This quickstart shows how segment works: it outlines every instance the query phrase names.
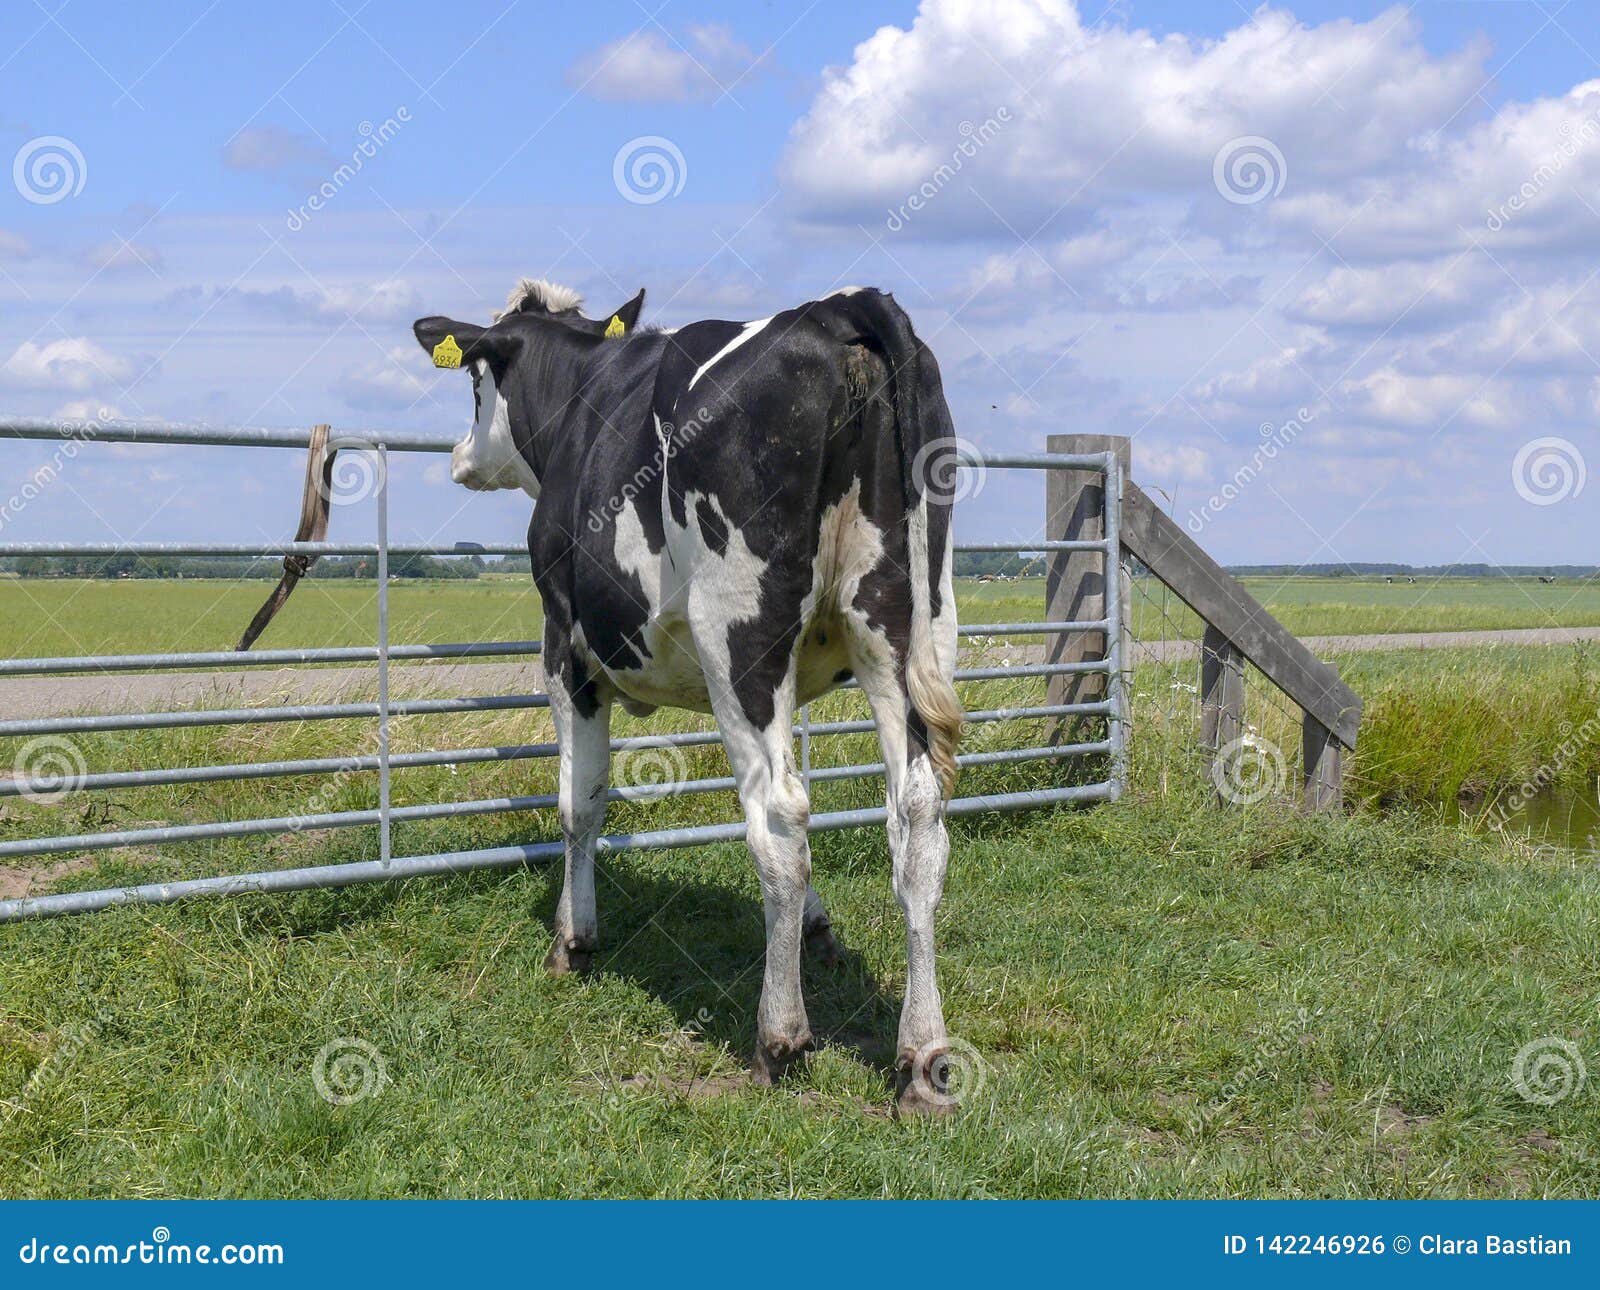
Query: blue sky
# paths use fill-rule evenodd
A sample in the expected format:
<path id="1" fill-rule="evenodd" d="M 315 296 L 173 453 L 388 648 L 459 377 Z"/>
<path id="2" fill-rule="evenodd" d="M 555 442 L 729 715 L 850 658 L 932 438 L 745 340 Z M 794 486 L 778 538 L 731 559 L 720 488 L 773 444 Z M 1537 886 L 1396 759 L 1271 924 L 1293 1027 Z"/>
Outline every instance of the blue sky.
<path id="1" fill-rule="evenodd" d="M 0 13 L 0 158 L 14 161 L 0 195 L 0 409 L 16 413 L 376 427 L 458 434 L 472 409 L 465 380 L 433 370 L 408 333 L 420 313 L 485 319 L 523 273 L 572 283 L 601 314 L 644 285 L 647 321 L 758 317 L 852 281 L 893 289 L 939 356 L 960 434 L 982 449 L 1035 450 L 1052 430 L 1133 434 L 1135 470 L 1224 561 L 1594 561 L 1600 529 L 1587 467 L 1600 464 L 1600 283 L 1600 25 L 1580 3 L 1307 4 L 1254 10 L 1230 3 L 929 0 L 889 4 L 544 4 L 174 3 L 152 6 L 44 0 Z M 14 538 L 277 538 L 292 524 L 299 465 L 291 453 L 88 447 L 28 505 L 8 503 L 50 450 L 0 444 L 0 531 Z M 404 536 L 514 541 L 526 527 L 526 498 L 466 493 L 420 458 L 396 468 L 395 529 Z M 970 538 L 1036 536 L 1038 486 L 995 473 L 961 513 Z M 665 139 L 671 195 L 625 192 L 628 151 Z M 371 517 L 354 508 L 335 516 L 344 537 L 366 536 Z M 60 172 L 29 170 L 53 151 L 66 157 L 68 193 L 55 201 Z"/>

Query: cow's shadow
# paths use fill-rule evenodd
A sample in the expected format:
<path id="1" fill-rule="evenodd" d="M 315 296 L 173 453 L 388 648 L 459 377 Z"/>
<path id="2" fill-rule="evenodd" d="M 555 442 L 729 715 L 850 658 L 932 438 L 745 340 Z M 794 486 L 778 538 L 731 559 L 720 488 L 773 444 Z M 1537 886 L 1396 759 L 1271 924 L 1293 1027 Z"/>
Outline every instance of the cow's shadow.
<path id="1" fill-rule="evenodd" d="M 719 1043 L 747 1063 L 755 1047 L 757 1011 L 765 959 L 764 915 L 760 899 L 732 886 L 651 873 L 649 854 L 597 859 L 596 892 L 601 940 L 593 962 L 593 972 L 630 981 L 668 1005 L 683 1028 L 698 1032 L 705 1042 Z M 803 967 L 804 996 L 812 1032 L 819 1048 L 834 1048 L 867 1065 L 888 1073 L 895 1055 L 899 1000 L 883 990 L 860 953 L 850 947 L 850 927 L 837 926 L 840 954 L 831 964 L 806 954 Z M 538 912 L 550 930 L 561 874 L 557 871 Z"/>

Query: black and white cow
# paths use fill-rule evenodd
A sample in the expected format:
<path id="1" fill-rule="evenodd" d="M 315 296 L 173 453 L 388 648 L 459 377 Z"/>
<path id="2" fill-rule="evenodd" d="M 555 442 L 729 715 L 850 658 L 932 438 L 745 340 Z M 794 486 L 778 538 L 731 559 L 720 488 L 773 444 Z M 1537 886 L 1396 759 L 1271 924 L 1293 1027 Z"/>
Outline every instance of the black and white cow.
<path id="1" fill-rule="evenodd" d="M 855 287 L 754 322 L 702 321 L 672 331 L 636 328 L 644 292 L 599 321 L 583 316 L 578 295 L 554 284 L 523 280 L 491 327 L 434 316 L 414 324 L 415 337 L 440 365 L 464 367 L 473 383 L 477 419 L 452 456 L 453 480 L 474 489 L 522 488 L 538 500 L 529 529 L 530 561 L 545 613 L 544 666 L 560 752 L 560 811 L 567 861 L 548 966 L 554 972 L 587 969 L 598 935 L 592 863 L 606 804 L 612 701 L 639 714 L 662 704 L 715 713 L 736 780 L 764 900 L 768 951 L 758 1020 L 757 1077 L 771 1082 L 813 1045 L 800 987 L 803 944 L 827 958 L 836 951 L 827 913 L 811 884 L 808 794 L 795 762 L 791 724 L 796 708 L 854 677 L 869 698 L 884 753 L 893 884 L 907 924 L 908 974 L 896 1058 L 902 1108 L 942 1109 L 949 1048 L 935 975 L 933 924 L 948 865 L 944 807 L 953 783 L 962 713 L 952 682 L 956 650 L 948 487 L 956 444 L 936 362 L 890 295 Z"/>

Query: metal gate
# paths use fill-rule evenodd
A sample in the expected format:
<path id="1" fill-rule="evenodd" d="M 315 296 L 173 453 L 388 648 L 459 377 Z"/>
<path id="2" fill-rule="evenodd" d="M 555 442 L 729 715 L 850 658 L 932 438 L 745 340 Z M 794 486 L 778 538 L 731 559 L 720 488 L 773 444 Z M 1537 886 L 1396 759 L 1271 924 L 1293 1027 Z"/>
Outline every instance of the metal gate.
<path id="1" fill-rule="evenodd" d="M 555 810 L 554 794 L 391 806 L 391 775 L 406 768 L 555 756 L 554 743 L 390 753 L 391 721 L 402 716 L 546 708 L 545 693 L 390 701 L 390 662 L 536 655 L 542 647 L 533 640 L 391 646 L 389 639 L 389 563 L 391 556 L 525 555 L 523 546 L 461 543 L 442 547 L 389 543 L 387 454 L 394 452 L 449 453 L 451 442 L 400 433 L 365 432 L 334 437 L 340 451 L 373 454 L 377 524 L 374 543 L 290 542 L 277 544 L 0 542 L 0 557 L 96 556 L 371 556 L 375 562 L 378 637 L 373 646 L 0 659 L 0 676 L 36 676 L 345 663 L 376 664 L 376 701 L 0 720 L 0 740 L 97 732 L 333 720 L 376 721 L 376 752 L 357 756 L 153 769 L 96 770 L 74 775 L 0 779 L 0 799 L 32 793 L 90 793 L 111 788 L 375 772 L 380 792 L 376 809 L 0 841 L 0 860 L 299 830 L 378 826 L 379 855 L 363 861 L 0 900 L 0 922 L 213 895 L 322 888 L 561 859 L 562 841 L 395 857 L 390 846 L 392 823 L 462 815 Z M 1103 718 L 1104 735 L 1095 740 L 961 755 L 962 767 L 1103 754 L 1107 774 L 1099 782 L 953 799 L 951 815 L 1012 811 L 1117 798 L 1125 785 L 1127 716 L 1124 605 L 1111 593 L 1101 620 L 972 624 L 961 635 L 1052 636 L 1083 632 L 1104 634 L 1102 658 L 957 670 L 956 681 L 1103 673 L 1103 697 L 1088 701 L 968 712 L 972 724 L 1042 718 Z M 0 423 L 0 438 L 62 441 L 307 449 L 310 432 L 292 428 L 199 426 L 171 423 L 13 419 Z M 1102 472 L 1105 480 L 1102 537 L 955 545 L 960 552 L 1099 552 L 1107 586 L 1116 586 L 1123 473 L 1116 452 L 989 455 L 962 452 L 962 467 L 998 470 Z M 600 851 L 683 847 L 742 839 L 742 821 L 601 837 Z M 811 738 L 873 731 L 871 720 L 811 723 L 804 712 L 795 728 L 809 782 L 882 775 L 881 762 L 810 770 Z M 612 752 L 721 743 L 715 732 L 687 732 L 612 739 Z M 886 813 L 879 807 L 812 814 L 812 832 L 882 824 Z M 732 778 L 712 778 L 648 789 L 612 790 L 614 796 L 633 799 L 731 790 Z"/>

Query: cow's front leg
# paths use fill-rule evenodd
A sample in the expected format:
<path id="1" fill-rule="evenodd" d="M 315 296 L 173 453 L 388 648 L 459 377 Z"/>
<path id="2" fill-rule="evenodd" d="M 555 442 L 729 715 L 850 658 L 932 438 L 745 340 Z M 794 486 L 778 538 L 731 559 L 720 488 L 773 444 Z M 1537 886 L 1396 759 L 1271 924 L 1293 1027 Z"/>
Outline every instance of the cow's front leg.
<path id="1" fill-rule="evenodd" d="M 597 943 L 597 916 L 594 881 L 594 849 L 604 821 L 608 785 L 610 704 L 599 700 L 593 685 L 580 685 L 575 692 L 557 678 L 550 678 L 550 705 L 559 747 L 559 811 L 565 847 L 564 881 L 554 920 L 554 942 L 544 964 L 550 973 L 588 972 Z"/>

